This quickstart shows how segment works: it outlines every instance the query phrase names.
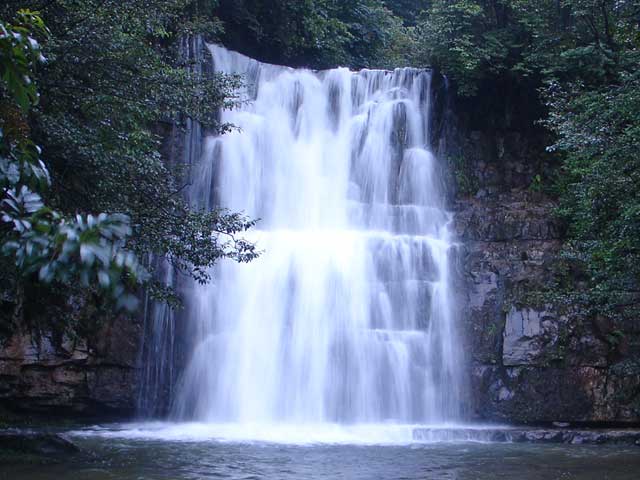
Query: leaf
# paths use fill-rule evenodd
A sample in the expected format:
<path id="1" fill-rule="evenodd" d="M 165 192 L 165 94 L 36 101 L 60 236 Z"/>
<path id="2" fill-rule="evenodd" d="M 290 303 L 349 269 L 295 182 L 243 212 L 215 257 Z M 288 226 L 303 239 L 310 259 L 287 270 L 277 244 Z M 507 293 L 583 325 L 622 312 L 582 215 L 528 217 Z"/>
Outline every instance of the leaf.
<path id="1" fill-rule="evenodd" d="M 93 265 L 95 259 L 95 255 L 92 244 L 84 244 L 84 243 L 80 245 L 80 258 L 83 263 L 89 266 Z"/>
<path id="2" fill-rule="evenodd" d="M 117 301 L 117 308 L 123 308 L 129 311 L 135 311 L 140 301 L 133 295 L 128 293 L 119 297 Z"/>
<path id="3" fill-rule="evenodd" d="M 102 270 L 98 270 L 98 278 L 100 286 L 105 289 L 109 287 L 111 282 L 110 279 L 109 275 L 106 271 Z"/>

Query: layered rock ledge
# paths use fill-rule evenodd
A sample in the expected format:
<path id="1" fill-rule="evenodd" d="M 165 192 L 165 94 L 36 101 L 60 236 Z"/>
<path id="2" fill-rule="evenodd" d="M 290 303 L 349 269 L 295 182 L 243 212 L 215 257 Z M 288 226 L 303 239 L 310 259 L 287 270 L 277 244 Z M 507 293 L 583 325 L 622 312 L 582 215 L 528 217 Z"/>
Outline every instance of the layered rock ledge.
<path id="1" fill-rule="evenodd" d="M 548 429 L 542 428 L 528 429 L 522 428 L 496 427 L 494 428 L 462 428 L 456 429 L 416 428 L 413 432 L 413 440 L 428 442 L 482 442 L 513 443 L 545 443 L 568 444 L 589 444 L 598 445 L 607 444 L 640 446 L 640 429 L 634 429 L 613 430 L 607 429 Z"/>
<path id="2" fill-rule="evenodd" d="M 0 406 L 11 414 L 41 414 L 51 418 L 52 413 L 62 416 L 88 416 L 101 418 L 127 416 L 135 412 L 138 371 L 138 347 L 140 339 L 140 324 L 130 319 L 117 317 L 105 322 L 98 331 L 86 338 L 76 339 L 62 338 L 45 332 L 37 336 L 31 332 L 16 332 L 9 338 L 5 340 L 0 348 Z"/>
<path id="3" fill-rule="evenodd" d="M 460 147 L 460 154 L 466 162 L 467 183 L 475 188 L 457 194 L 452 205 L 455 215 L 455 232 L 459 242 L 457 291 L 461 292 L 461 327 L 465 341 L 463 349 L 469 365 L 470 415 L 475 421 L 526 424 L 549 424 L 555 421 L 589 424 L 640 426 L 640 322 L 625 326 L 624 341 L 612 341 L 613 326 L 604 319 L 594 319 L 579 311 L 570 311 L 532 293 L 547 291 L 554 285 L 555 266 L 565 240 L 564 228 L 554 213 L 556 203 L 538 187 L 543 166 L 538 158 L 544 150 L 544 139 L 500 131 L 475 131 L 465 133 L 463 129 L 454 140 Z"/>

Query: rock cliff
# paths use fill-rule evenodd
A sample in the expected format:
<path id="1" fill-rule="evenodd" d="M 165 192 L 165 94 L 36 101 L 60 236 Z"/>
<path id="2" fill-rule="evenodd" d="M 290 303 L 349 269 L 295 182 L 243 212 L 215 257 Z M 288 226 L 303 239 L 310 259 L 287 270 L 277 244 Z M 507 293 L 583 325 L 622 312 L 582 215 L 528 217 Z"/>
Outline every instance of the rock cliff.
<path id="1" fill-rule="evenodd" d="M 103 323 L 98 330 L 82 339 L 59 338 L 56 334 L 44 332 L 39 335 L 16 330 L 9 338 L 4 339 L 0 349 L 0 406 L 13 413 L 43 414 L 48 417 L 52 415 L 100 417 L 132 415 L 136 408 L 137 363 L 140 329 L 139 323 L 129 318 L 117 317 Z"/>
<path id="2" fill-rule="evenodd" d="M 549 165 L 543 160 L 545 137 L 534 129 L 482 127 L 476 121 L 474 130 L 468 117 L 460 120 L 454 133 L 449 135 L 449 154 L 465 160 L 452 162 L 459 188 L 454 200 L 456 234 L 462 245 L 459 254 L 460 286 L 463 293 L 462 326 L 467 340 L 465 346 L 470 364 L 472 417 L 479 420 L 515 423 L 547 423 L 557 421 L 582 423 L 631 424 L 640 422 L 640 355 L 628 345 L 637 343 L 640 326 L 630 326 L 625 332 L 625 338 L 617 342 L 606 319 L 592 319 L 579 312 L 567 310 L 532 295 L 552 285 L 555 262 L 564 242 L 564 228 L 554 216 L 554 200 L 541 192 L 541 172 Z"/>

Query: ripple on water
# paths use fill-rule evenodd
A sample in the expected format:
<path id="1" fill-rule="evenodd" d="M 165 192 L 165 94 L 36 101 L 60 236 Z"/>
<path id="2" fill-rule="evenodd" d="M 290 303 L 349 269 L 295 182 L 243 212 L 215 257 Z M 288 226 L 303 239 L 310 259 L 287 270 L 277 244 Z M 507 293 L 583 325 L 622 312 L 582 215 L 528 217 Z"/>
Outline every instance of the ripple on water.
<path id="1" fill-rule="evenodd" d="M 34 464 L 0 464 L 0 480 L 184 480 L 217 478 L 238 479 L 310 480 L 331 479 L 383 479 L 387 480 L 416 479 L 453 479 L 457 480 L 488 479 L 532 480 L 536 479 L 637 480 L 640 469 L 640 449 L 636 447 L 463 443 L 439 443 L 406 445 L 290 444 L 259 442 L 250 443 L 204 439 L 197 440 L 145 438 L 138 433 L 136 437 L 115 437 L 116 427 L 104 428 L 74 432 L 73 437 L 85 453 L 74 457 L 56 459 L 45 466 Z"/>

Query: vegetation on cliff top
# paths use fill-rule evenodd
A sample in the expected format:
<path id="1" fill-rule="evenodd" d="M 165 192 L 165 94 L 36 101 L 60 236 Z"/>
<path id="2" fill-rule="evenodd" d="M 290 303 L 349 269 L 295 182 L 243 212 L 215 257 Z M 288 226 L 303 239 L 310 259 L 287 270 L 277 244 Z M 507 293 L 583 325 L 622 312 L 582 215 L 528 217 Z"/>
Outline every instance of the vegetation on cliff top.
<path id="1" fill-rule="evenodd" d="M 470 97 L 482 95 L 482 86 L 489 84 L 500 84 L 504 92 L 520 89 L 536 108 L 520 105 L 484 112 L 488 118 L 500 111 L 522 116 L 532 126 L 536 123 L 548 129 L 548 150 L 554 163 L 554 176 L 545 180 L 561 205 L 558 212 L 567 225 L 568 241 L 559 266 L 565 273 L 555 287 L 555 299 L 593 316 L 601 315 L 625 325 L 636 320 L 640 311 L 640 3 L 630 0 L 432 0 L 422 13 L 416 27 L 408 59 L 415 65 L 433 65 L 448 75 L 459 95 Z M 527 118 L 526 112 L 540 112 L 539 117 Z M 497 97 L 490 100 L 500 105 L 505 99 Z"/>
<path id="2" fill-rule="evenodd" d="M 221 131 L 226 127 L 215 123 L 216 109 L 233 106 L 238 78 L 203 75 L 179 55 L 177 39 L 185 32 L 203 31 L 213 33 L 219 28 L 214 18 L 198 14 L 207 2 L 185 0 L 161 1 L 60 0 L 4 3 L 1 7 L 0 54 L 1 83 L 0 140 L 3 223 L 0 227 L 0 242 L 3 246 L 2 271 L 2 325 L 28 320 L 35 303 L 51 303 L 56 296 L 89 298 L 85 303 L 100 302 L 104 308 L 135 307 L 135 295 L 143 284 L 163 297 L 172 294 L 149 282 L 149 275 L 141 266 L 149 255 L 163 256 L 180 270 L 200 281 L 208 281 L 208 269 L 220 256 L 245 261 L 256 255 L 252 244 L 232 236 L 252 226 L 253 222 L 241 215 L 223 211 L 203 212 L 192 209 L 180 193 L 184 189 L 161 155 L 162 140 L 157 125 L 176 123 L 188 117 Z M 31 295 L 42 281 L 49 283 L 50 295 Z"/>
<path id="3" fill-rule="evenodd" d="M 431 66 L 447 75 L 459 97 L 473 98 L 483 95 L 487 83 L 524 91 L 537 116 L 524 121 L 546 127 L 556 167 L 553 187 L 570 234 L 564 260 L 580 281 L 559 285 L 566 300 L 596 315 L 636 316 L 640 286 L 640 32 L 640 6 L 636 0 L 169 0 L 6 1 L 0 8 L 2 50 L 1 127 L 3 210 L 6 217 L 0 231 L 5 253 L 3 271 L 3 311 L 11 311 L 23 289 L 40 278 L 53 280 L 52 289 L 81 277 L 95 294 L 123 283 L 135 292 L 136 260 L 151 254 L 164 256 L 201 281 L 207 281 L 207 269 L 221 255 L 247 261 L 256 253 L 247 242 L 229 243 L 225 234 L 246 230 L 253 222 L 235 213 L 193 211 L 180 195 L 182 188 L 162 157 L 157 125 L 191 117 L 222 131 L 213 114 L 219 107 L 233 107 L 239 78 L 201 75 L 178 55 L 179 37 L 199 32 L 264 61 L 316 68 L 344 65 L 355 67 Z M 110 254 L 85 265 L 79 253 L 61 259 L 55 243 L 63 226 Z M 111 269 L 121 247 L 132 253 L 131 263 Z M 37 231 L 43 251 L 27 246 L 27 231 Z M 39 11 L 39 16 L 23 13 L 16 16 L 19 7 Z M 486 116 L 504 114 L 498 108 Z M 55 269 L 44 268 L 55 260 Z"/>

